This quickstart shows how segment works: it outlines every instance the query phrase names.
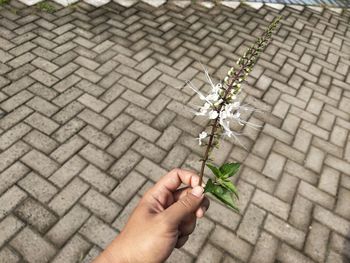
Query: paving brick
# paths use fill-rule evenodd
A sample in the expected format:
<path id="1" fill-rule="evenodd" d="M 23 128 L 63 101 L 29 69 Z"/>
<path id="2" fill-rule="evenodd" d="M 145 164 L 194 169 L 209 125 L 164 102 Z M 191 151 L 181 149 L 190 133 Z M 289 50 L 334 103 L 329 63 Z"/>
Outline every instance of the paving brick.
<path id="1" fill-rule="evenodd" d="M 41 233 L 44 233 L 56 222 L 57 218 L 54 214 L 38 202 L 31 198 L 28 198 L 30 199 L 26 199 L 15 211 L 15 214 L 25 222 L 29 225 L 34 227 L 36 229 Z"/>
<path id="2" fill-rule="evenodd" d="M 305 238 L 305 233 L 295 228 L 274 216 L 272 215 L 268 215 L 265 222 L 264 229 L 265 229 L 284 241 L 300 249 L 303 245 Z"/>
<path id="3" fill-rule="evenodd" d="M 297 177 L 312 184 L 315 184 L 318 180 L 318 175 L 315 173 L 292 161 L 288 160 L 285 166 L 285 171 L 296 177 Z"/>
<path id="4" fill-rule="evenodd" d="M 10 244 L 19 252 L 23 255 L 24 259 L 29 262 L 35 262 L 40 263 L 45 262 L 49 262 L 50 260 L 56 252 L 54 246 L 49 243 L 39 235 L 32 230 L 28 227 L 26 227 L 13 239 L 12 239 Z"/>
<path id="5" fill-rule="evenodd" d="M 0 262 L 3 263 L 15 263 L 20 262 L 20 257 L 16 254 L 10 249 L 7 247 L 2 247 L 4 248 L 0 250 Z"/>
<path id="6" fill-rule="evenodd" d="M 295 149 L 295 148 L 285 144 L 278 141 L 274 144 L 273 151 L 275 152 L 282 155 L 287 158 L 300 164 L 303 164 L 305 160 L 305 155 L 301 152 Z"/>
<path id="7" fill-rule="evenodd" d="M 33 172 L 32 172 L 24 178 L 20 181 L 19 181 L 18 185 L 25 190 L 30 194 L 36 199 L 43 203 L 47 202 L 57 193 L 57 189 L 53 185 L 43 178 Z"/>
<path id="8" fill-rule="evenodd" d="M 30 147 L 26 144 L 20 141 L 19 141 L 12 145 L 12 146 L 1 153 L 0 154 L 0 161 L 1 159 L 0 166 L 0 171 L 2 171 L 12 164 L 22 156 L 30 150 Z"/>
<path id="9" fill-rule="evenodd" d="M 253 252 L 250 262 L 255 263 L 266 263 L 273 262 L 275 258 L 275 255 L 278 249 L 278 243 L 279 245 L 278 239 L 268 233 L 264 231 L 263 231 L 260 236 L 256 245 Z"/>
<path id="10" fill-rule="evenodd" d="M 133 149 L 141 154 L 141 155 L 146 156 L 152 160 L 158 163 L 159 162 L 165 157 L 166 153 L 165 151 L 152 144 L 141 138 L 140 138 L 133 144 L 132 149 Z"/>
<path id="11" fill-rule="evenodd" d="M 121 231 L 125 225 L 130 215 L 136 206 L 139 202 L 140 201 L 140 197 L 136 195 L 128 202 L 128 203 L 123 209 L 116 219 L 113 223 L 112 226 L 118 230 Z"/>
<path id="12" fill-rule="evenodd" d="M 111 198 L 117 202 L 122 205 L 125 205 L 135 194 L 139 189 L 145 182 L 146 178 L 136 172 L 130 172 L 123 180 L 113 191 L 110 195 Z"/>
<path id="13" fill-rule="evenodd" d="M 28 90 L 24 90 L 20 92 L 1 103 L 0 106 L 2 109 L 8 112 L 12 111 L 14 109 L 23 104 L 27 101 L 33 97 L 33 94 L 27 91 Z"/>
<path id="14" fill-rule="evenodd" d="M 105 221 L 110 223 L 116 216 L 120 211 L 121 207 L 103 195 L 96 191 L 92 189 L 91 189 L 80 199 L 80 203 L 86 207 L 96 215 Z"/>
<path id="15" fill-rule="evenodd" d="M 288 203 L 292 203 L 295 192 L 297 188 L 297 185 L 299 182 L 298 178 L 294 177 L 287 173 L 283 173 L 282 177 L 276 188 L 275 195 L 279 198 Z"/>
<path id="16" fill-rule="evenodd" d="M 93 110 L 97 112 L 101 112 L 107 105 L 106 103 L 97 99 L 93 96 L 90 95 L 86 93 L 85 94 L 81 96 L 78 100 L 79 102 Z"/>
<path id="17" fill-rule="evenodd" d="M 221 262 L 221 261 L 223 254 L 221 251 L 209 243 L 207 243 L 203 248 L 201 252 L 196 261 L 198 263 L 217 263 Z"/>
<path id="18" fill-rule="evenodd" d="M 58 107 L 43 99 L 37 96 L 34 97 L 34 98 L 27 102 L 26 106 L 27 105 L 36 111 L 37 111 L 49 117 L 51 116 L 58 111 Z"/>
<path id="19" fill-rule="evenodd" d="M 8 242 L 12 237 L 24 227 L 24 223 L 20 221 L 20 220 L 13 216 L 8 216 L 3 220 L 1 221 L 0 226 L 0 245 L 2 246 Z"/>
<path id="20" fill-rule="evenodd" d="M 257 189 L 253 197 L 252 202 L 272 213 L 284 219 L 287 219 L 290 208 L 290 205 L 280 200 L 275 197 L 268 194 L 262 191 L 258 190 Z"/>
<path id="21" fill-rule="evenodd" d="M 116 137 L 132 123 L 133 119 L 129 116 L 125 114 L 122 114 L 120 115 L 106 126 L 104 130 L 105 133 L 108 134 L 114 138 Z"/>
<path id="22" fill-rule="evenodd" d="M 253 244 L 255 244 L 259 236 L 261 226 L 263 223 L 266 213 L 265 211 L 252 204 L 251 204 L 246 211 L 246 212 L 238 229 L 237 234 L 249 242 Z"/>
<path id="23" fill-rule="evenodd" d="M 99 115 L 92 111 L 88 109 L 84 109 L 83 111 L 79 113 L 78 117 L 87 123 L 99 129 L 103 128 L 108 122 L 108 120 L 104 117 L 100 115 Z"/>
<path id="24" fill-rule="evenodd" d="M 26 142 L 31 145 L 35 148 L 47 154 L 49 153 L 58 146 L 58 143 L 43 133 L 42 133 L 39 131 L 34 129 L 26 135 L 23 139 Z"/>
<path id="25" fill-rule="evenodd" d="M 328 237 L 329 239 L 330 230 L 324 226 L 316 222 L 312 222 L 311 229 L 309 233 L 306 241 L 305 250 L 306 254 L 318 262 L 324 262 L 326 255 L 327 251 Z"/>
<path id="26" fill-rule="evenodd" d="M 169 127 L 165 129 L 161 136 L 157 141 L 157 145 L 161 147 L 166 150 L 170 150 L 171 148 L 178 139 L 182 132 L 181 130 L 173 126 L 169 126 Z"/>
<path id="27" fill-rule="evenodd" d="M 55 104 L 61 107 L 65 106 L 79 97 L 83 92 L 80 90 L 74 87 L 72 87 L 66 90 L 54 99 L 51 101 Z"/>
<path id="28" fill-rule="evenodd" d="M 20 139 L 31 130 L 31 127 L 23 123 L 20 123 L 0 135 L 0 149 L 3 150 L 4 150 Z"/>
<path id="29" fill-rule="evenodd" d="M 330 155 L 328 155 L 325 160 L 325 164 L 326 164 L 335 169 L 339 171 L 349 175 L 350 171 L 350 164 L 347 162 L 343 160 L 337 158 Z"/>
<path id="30" fill-rule="evenodd" d="M 49 180 L 57 186 L 61 188 L 64 186 L 74 177 L 82 170 L 85 165 L 86 167 L 86 161 L 76 155 L 71 158 L 71 159 L 64 163 L 64 165 L 59 168 L 53 175 L 49 177 Z"/>
<path id="31" fill-rule="evenodd" d="M 89 217 L 90 213 L 80 205 L 76 205 L 64 216 L 49 230 L 45 236 L 56 245 L 60 247 L 80 228 Z"/>
<path id="32" fill-rule="evenodd" d="M 308 227 L 311 219 L 311 215 L 313 206 L 312 202 L 305 198 L 300 195 L 296 195 L 292 208 L 289 219 L 289 222 L 300 229 L 302 229 L 306 230 Z"/>
<path id="33" fill-rule="evenodd" d="M 223 248 L 228 252 L 238 258 L 244 261 L 247 261 L 249 257 L 252 250 L 251 246 L 246 242 L 241 239 L 234 234 L 230 232 L 228 232 L 225 228 L 218 226 L 217 225 L 214 231 L 210 237 L 210 240 L 217 245 Z"/>
<path id="34" fill-rule="evenodd" d="M 55 212 L 59 215 L 62 216 L 70 209 L 83 194 L 88 190 L 89 186 L 81 180 L 79 178 L 75 178 L 63 189 L 53 198 L 49 204 L 49 207 Z"/>
<path id="35" fill-rule="evenodd" d="M 340 177 L 340 173 L 338 171 L 331 168 L 327 166 L 326 165 L 323 169 L 323 171 L 320 178 L 318 188 L 332 195 L 336 195 L 338 190 L 338 185 Z"/>
<path id="36" fill-rule="evenodd" d="M 313 186 L 307 183 L 302 181 L 299 186 L 298 191 L 300 194 L 312 201 L 328 208 L 331 209 L 333 208 L 335 201 L 333 197 L 320 190 Z"/>
<path id="37" fill-rule="evenodd" d="M 86 143 L 80 136 L 76 135 L 67 141 L 55 150 L 50 156 L 55 160 L 60 163 L 63 163 L 70 158 L 75 154 L 82 148 L 83 148 Z"/>
<path id="38" fill-rule="evenodd" d="M 74 118 L 72 119 L 62 126 L 55 132 L 53 133 L 52 137 L 58 141 L 62 143 L 69 139 L 71 137 L 75 134 L 85 126 L 85 122 L 77 118 Z"/>
<path id="39" fill-rule="evenodd" d="M 183 249 L 187 251 L 187 252 L 191 254 L 198 255 L 201 249 L 205 243 L 209 235 L 214 228 L 214 223 L 207 219 L 206 218 L 202 218 L 196 222 L 196 231 L 192 233 L 188 242 L 184 245 Z"/>
<path id="40" fill-rule="evenodd" d="M 103 116 L 104 116 L 110 119 L 114 119 L 116 117 L 128 106 L 128 102 L 120 98 L 118 98 L 113 102 L 102 112 Z"/>
<path id="41" fill-rule="evenodd" d="M 3 194 L 0 198 L 0 205 L 1 203 L 0 210 L 0 219 L 4 218 L 7 214 L 26 198 L 27 194 L 17 186 L 13 186 Z"/>
<path id="42" fill-rule="evenodd" d="M 8 129 L 15 125 L 16 124 L 21 121 L 34 111 L 25 106 L 20 106 L 20 107 L 16 109 L 10 113 L 6 115 L 0 119 L 0 128 L 4 129 Z"/>
<path id="43" fill-rule="evenodd" d="M 128 129 L 134 133 L 150 141 L 151 142 L 155 142 L 160 135 L 161 134 L 158 130 L 154 129 L 143 123 L 137 120 L 136 119 L 133 123 L 132 122 L 128 128 Z"/>
<path id="44" fill-rule="evenodd" d="M 331 143 L 332 143 L 338 146 L 343 147 L 344 147 L 345 144 L 347 139 L 348 133 L 348 132 L 346 129 L 339 126 L 334 126 L 332 131 L 330 139 Z"/>
<path id="45" fill-rule="evenodd" d="M 79 231 L 82 235 L 86 237 L 88 240 L 102 248 L 106 248 L 109 243 L 114 239 L 118 232 L 104 223 L 96 217 L 93 216 L 89 218 L 89 219 L 83 226 Z"/>
<path id="46" fill-rule="evenodd" d="M 343 259 L 345 260 L 350 257 L 349 250 L 347 249 L 349 246 L 350 245 L 349 240 L 344 237 L 340 236 L 340 235 L 333 232 L 330 239 L 329 246 L 330 244 L 330 249 L 332 249 L 339 253 L 343 255 Z"/>
<path id="47" fill-rule="evenodd" d="M 264 127 L 263 132 L 268 135 L 277 139 L 287 144 L 289 144 L 291 143 L 293 138 L 292 137 L 291 135 L 269 124 L 266 124 Z"/>
<path id="48" fill-rule="evenodd" d="M 317 137 L 313 137 L 312 144 L 325 152 L 329 153 L 335 156 L 340 157 L 343 155 L 343 151 L 342 147 L 340 147 L 327 141 Z M 346 161 L 346 156 L 345 159 Z"/>
<path id="49" fill-rule="evenodd" d="M 99 191 L 105 194 L 106 194 L 110 193 L 113 188 L 117 185 L 117 181 L 115 180 L 111 177 L 104 173 L 94 166 L 90 165 L 84 169 L 79 175 L 83 180 L 87 182 L 93 186 Z"/>
<path id="50" fill-rule="evenodd" d="M 350 197 L 350 191 L 344 188 L 340 188 L 338 195 L 335 212 L 344 217 L 350 220 L 350 209 L 348 203 L 348 201 Z"/>
<path id="51" fill-rule="evenodd" d="M 317 123 L 318 126 L 324 129 L 328 130 L 332 130 L 332 127 L 334 123 L 335 119 L 335 115 L 330 113 L 327 111 L 322 111 L 322 112 Z M 324 134 L 323 137 L 322 138 L 326 139 L 325 136 Z M 322 133 L 325 134 L 324 132 Z"/>
<path id="52" fill-rule="evenodd" d="M 88 251 L 88 252 L 82 261 L 82 263 L 89 263 L 93 261 L 102 251 L 102 249 L 101 249 L 95 245 Z"/>
<path id="53" fill-rule="evenodd" d="M 15 162 L 14 164 L 1 173 L 0 174 L 0 179 L 1 183 L 0 188 L 0 195 L 13 185 L 19 180 L 24 177 L 24 175 L 28 173 L 31 170 L 26 166 L 24 165 L 20 162 Z"/>
<path id="54" fill-rule="evenodd" d="M 316 206 L 314 210 L 313 217 L 316 218 L 321 223 L 325 225 L 330 228 L 336 232 L 342 234 L 340 235 L 346 236 L 349 231 L 350 227 L 350 222 L 334 214 L 328 210 L 325 209 L 319 206 Z"/>
<path id="55" fill-rule="evenodd" d="M 46 134 L 49 135 L 55 131 L 59 126 L 57 123 L 48 118 L 44 116 L 39 113 L 35 112 L 27 118 L 26 118 L 25 122 L 32 126 L 33 127 Z"/>
<path id="56" fill-rule="evenodd" d="M 323 162 L 325 157 L 325 153 L 319 149 L 315 147 L 310 147 L 310 148 L 309 152 L 305 161 L 305 167 L 306 167 L 318 173 L 320 173 L 323 166 Z"/>
<path id="57" fill-rule="evenodd" d="M 59 166 L 58 165 L 55 161 L 47 157 L 47 156 L 36 150 L 32 150 L 21 158 L 22 163 L 23 162 L 35 171 L 37 171 L 37 172 L 45 177 L 49 177 L 53 172 L 57 170 Z"/>
<path id="58" fill-rule="evenodd" d="M 91 246 L 88 242 L 84 240 L 81 236 L 77 234 L 67 243 L 55 257 L 52 261 L 53 263 L 57 263 L 61 262 L 68 263 L 68 262 L 73 263 L 81 260 L 82 256 L 86 253 Z"/>
<path id="59" fill-rule="evenodd" d="M 39 69 L 38 69 L 29 75 L 33 78 L 37 80 L 43 84 L 47 86 L 51 86 L 57 82 L 58 80 L 58 79 L 50 74 L 46 73 L 46 72 Z"/>
<path id="60" fill-rule="evenodd" d="M 272 152 L 266 162 L 263 172 L 263 174 L 275 180 L 277 180 L 279 177 L 283 169 L 284 165 L 286 161 L 286 158 Z"/>
<path id="61" fill-rule="evenodd" d="M 281 261 L 281 262 L 292 263 L 296 262 L 305 263 L 313 263 L 314 261 L 309 258 L 305 256 L 301 253 L 289 246 L 285 244 L 282 244 L 281 248 L 278 250 L 277 259 Z"/>
<path id="62" fill-rule="evenodd" d="M 87 144 L 79 153 L 80 155 L 87 160 L 102 169 L 107 169 L 114 162 L 114 158 L 112 156 L 93 145 L 91 144 Z"/>

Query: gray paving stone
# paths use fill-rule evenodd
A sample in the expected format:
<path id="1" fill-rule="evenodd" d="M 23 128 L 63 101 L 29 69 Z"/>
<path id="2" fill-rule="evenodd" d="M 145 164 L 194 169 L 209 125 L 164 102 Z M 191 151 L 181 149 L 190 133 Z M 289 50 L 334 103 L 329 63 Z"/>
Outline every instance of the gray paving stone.
<path id="1" fill-rule="evenodd" d="M 45 240 L 28 227 L 26 227 L 13 239 L 12 239 L 10 244 L 18 251 L 22 254 L 25 260 L 31 263 L 38 262 L 49 262 L 50 260 L 56 252 L 56 250 L 53 245 L 52 245 Z"/>
<path id="2" fill-rule="evenodd" d="M 241 170 L 234 179 L 240 194 L 239 215 L 213 200 L 205 218 L 197 221 L 197 228 L 184 248 L 175 251 L 166 262 L 327 262 L 336 263 L 349 259 L 347 236 L 350 230 L 348 202 L 350 187 L 350 146 L 349 139 L 350 121 L 349 62 L 349 40 L 348 13 L 339 14 L 326 9 L 322 12 L 306 8 L 301 11 L 288 5 L 282 11 L 263 5 L 258 11 L 242 4 L 234 10 L 218 3 L 212 10 L 201 3 L 188 3 L 185 9 L 170 3 L 156 10 L 138 1 L 133 7 L 123 7 L 112 1 L 104 8 L 89 7 L 80 1 L 75 9 L 61 8 L 53 14 L 37 13 L 14 0 L 6 7 L 18 10 L 14 15 L 6 8 L 1 10 L 0 41 L 0 175 L 0 262 L 91 262 L 119 232 L 142 195 L 173 167 L 181 166 L 198 171 L 203 150 L 195 139 L 207 123 L 204 118 L 194 116 L 191 110 L 202 102 L 184 83 L 189 79 L 203 92 L 210 90 L 199 61 L 207 68 L 215 82 L 222 79 L 227 70 L 277 14 L 284 14 L 284 19 L 270 45 L 260 57 L 243 90 L 242 100 L 258 110 L 242 117 L 264 127 L 257 129 L 235 126 L 246 149 L 233 140 L 222 140 L 221 151 L 214 150 L 211 157 L 219 164 L 229 161 L 242 162 Z"/>

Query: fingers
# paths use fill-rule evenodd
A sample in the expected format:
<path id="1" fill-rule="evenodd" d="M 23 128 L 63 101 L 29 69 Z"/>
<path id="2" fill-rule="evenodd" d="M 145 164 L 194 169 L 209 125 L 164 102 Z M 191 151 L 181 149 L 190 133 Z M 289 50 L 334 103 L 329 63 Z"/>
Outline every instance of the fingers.
<path id="1" fill-rule="evenodd" d="M 193 214 L 189 216 L 180 224 L 178 229 L 180 233 L 180 236 L 187 236 L 191 234 L 194 230 L 196 226 L 196 216 Z"/>
<path id="2" fill-rule="evenodd" d="M 190 171 L 182 169 L 174 169 L 160 179 L 150 191 L 154 193 L 163 190 L 164 188 L 171 192 L 175 192 L 178 187 L 183 183 L 184 184 L 192 187 L 192 188 L 199 185 L 199 176 L 196 174 Z"/>
<path id="3" fill-rule="evenodd" d="M 209 206 L 209 199 L 206 197 L 204 197 L 202 202 L 199 208 L 195 211 L 195 215 L 199 218 L 203 217 L 206 211 L 208 210 Z M 173 194 L 174 196 L 174 201 L 176 201 L 183 197 L 189 193 L 190 193 L 191 189 L 190 187 L 186 187 L 184 188 L 179 189 Z"/>
<path id="4" fill-rule="evenodd" d="M 183 237 L 179 237 L 175 246 L 177 248 L 181 248 L 187 241 L 189 237 L 190 236 L 181 236 Z"/>
<path id="5" fill-rule="evenodd" d="M 204 189 L 200 186 L 195 186 L 191 191 L 191 192 L 186 195 L 178 200 L 170 206 L 165 210 L 163 215 L 170 224 L 177 228 L 184 219 L 194 213 L 200 206 L 204 197 L 203 194 Z"/>
<path id="6" fill-rule="evenodd" d="M 210 203 L 208 198 L 204 197 L 204 198 L 199 209 L 196 210 L 195 214 L 197 218 L 199 218 L 203 217 L 206 211 L 208 210 Z"/>

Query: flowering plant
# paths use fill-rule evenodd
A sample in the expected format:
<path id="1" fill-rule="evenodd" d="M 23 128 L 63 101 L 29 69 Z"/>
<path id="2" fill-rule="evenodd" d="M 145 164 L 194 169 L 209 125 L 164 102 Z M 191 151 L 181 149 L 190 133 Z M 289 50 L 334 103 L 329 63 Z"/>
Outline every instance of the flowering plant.
<path id="1" fill-rule="evenodd" d="M 237 62 L 239 69 L 231 68 L 222 82 L 215 84 L 209 75 L 207 70 L 205 70 L 205 76 L 212 89 L 210 93 L 206 96 L 194 87 L 190 81 L 187 82 L 188 86 L 199 95 L 199 98 L 205 103 L 195 114 L 199 116 L 205 116 L 210 120 L 211 132 L 203 131 L 199 134 L 198 140 L 200 145 L 206 146 L 201 166 L 200 177 L 201 182 L 204 173 L 205 165 L 209 168 L 215 176 L 213 179 L 209 179 L 205 185 L 205 192 L 209 192 L 222 202 L 238 212 L 238 208 L 235 203 L 238 198 L 238 193 L 236 188 L 229 178 L 233 176 L 239 169 L 240 163 L 226 163 L 218 167 L 208 162 L 210 154 L 214 147 L 217 147 L 221 136 L 232 137 L 236 139 L 238 134 L 230 129 L 230 122 L 236 122 L 241 125 L 254 125 L 246 121 L 241 118 L 241 111 L 252 110 L 239 102 L 239 95 L 241 91 L 241 83 L 244 82 L 254 66 L 259 55 L 268 44 L 272 34 L 282 17 L 280 16 L 275 18 L 265 31 Z"/>

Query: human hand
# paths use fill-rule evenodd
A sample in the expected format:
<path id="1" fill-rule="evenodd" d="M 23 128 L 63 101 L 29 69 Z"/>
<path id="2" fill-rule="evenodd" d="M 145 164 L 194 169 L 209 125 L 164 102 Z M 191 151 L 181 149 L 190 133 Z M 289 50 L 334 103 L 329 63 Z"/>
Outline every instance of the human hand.
<path id="1" fill-rule="evenodd" d="M 199 184 L 199 176 L 189 171 L 180 169 L 174 169 L 163 177 L 150 189 L 145 194 L 131 215 L 125 227 L 117 237 L 95 261 L 94 263 L 158 263 L 163 262 L 168 258 L 175 247 L 179 248 L 184 245 L 195 228 L 196 218 L 202 217 L 209 206 L 209 200 L 203 194 L 203 189 Z M 188 187 L 178 189 L 182 183 Z"/>

